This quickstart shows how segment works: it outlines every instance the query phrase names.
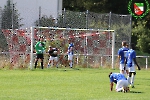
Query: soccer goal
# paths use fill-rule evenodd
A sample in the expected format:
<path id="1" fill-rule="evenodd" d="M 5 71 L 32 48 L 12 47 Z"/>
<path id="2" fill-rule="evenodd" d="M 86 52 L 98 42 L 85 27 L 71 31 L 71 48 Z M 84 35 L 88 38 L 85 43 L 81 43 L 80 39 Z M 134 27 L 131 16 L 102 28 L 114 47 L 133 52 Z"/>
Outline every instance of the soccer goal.
<path id="1" fill-rule="evenodd" d="M 42 36 L 45 38 L 46 46 L 46 51 L 47 51 L 49 46 L 55 47 L 59 49 L 60 51 L 59 62 L 60 67 L 64 65 L 66 60 L 65 54 L 67 51 L 69 43 L 72 42 L 74 45 L 74 66 L 89 67 L 98 67 L 106 65 L 107 66 L 112 66 L 110 67 L 114 68 L 115 42 L 115 31 L 113 30 L 109 30 L 91 29 L 81 29 L 63 28 L 45 27 L 31 27 L 31 36 L 30 41 L 31 39 L 30 50 L 31 50 L 30 55 L 30 69 L 33 69 L 34 63 L 35 54 L 34 51 L 34 46 L 39 37 Z M 44 66 L 48 66 L 46 65 L 47 63 L 48 55 L 45 52 L 44 59 Z"/>

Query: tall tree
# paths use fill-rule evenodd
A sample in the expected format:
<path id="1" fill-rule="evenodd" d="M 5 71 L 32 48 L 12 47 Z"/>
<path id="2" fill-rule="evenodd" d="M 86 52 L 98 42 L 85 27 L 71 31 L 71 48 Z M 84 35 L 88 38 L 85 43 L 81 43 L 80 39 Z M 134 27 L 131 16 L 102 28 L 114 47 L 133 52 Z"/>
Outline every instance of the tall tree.
<path id="1" fill-rule="evenodd" d="M 1 25 L 2 23 L 1 28 L 4 29 L 17 29 L 21 27 L 22 25 L 21 23 L 20 25 L 20 21 L 23 19 L 19 18 L 20 14 L 19 14 L 17 9 L 15 8 L 16 4 L 12 4 L 14 3 L 10 1 L 12 0 L 7 0 L 7 3 L 4 7 L 3 11 L 2 12 L 2 17 L 1 15 L 2 19 L 2 21 Z"/>
<path id="2" fill-rule="evenodd" d="M 139 20 L 136 22 L 137 23 L 133 25 L 132 34 L 132 38 L 134 38 L 137 39 L 137 46 L 139 50 L 143 52 L 150 53 L 150 48 L 149 50 L 150 46 L 150 30 L 146 27 L 147 21 L 143 20 Z M 135 40 L 133 42 L 133 39 L 132 40 L 133 43 Z"/>

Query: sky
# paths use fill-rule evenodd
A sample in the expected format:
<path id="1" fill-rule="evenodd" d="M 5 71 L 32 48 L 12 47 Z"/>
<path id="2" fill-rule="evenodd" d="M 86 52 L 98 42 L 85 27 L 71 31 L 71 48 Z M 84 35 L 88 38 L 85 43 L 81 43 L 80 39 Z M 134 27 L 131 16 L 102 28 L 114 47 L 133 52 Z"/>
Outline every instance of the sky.
<path id="1" fill-rule="evenodd" d="M 59 12 L 60 13 L 61 13 L 62 7 L 62 4 L 61 4 L 62 0 L 12 0 L 13 3 L 16 3 L 16 10 L 17 8 L 19 15 L 20 13 L 20 18 L 24 18 L 23 19 L 20 24 L 24 24 L 25 25 L 21 28 L 30 28 L 28 27 L 34 26 L 34 22 L 39 19 L 39 7 L 41 7 L 41 16 L 45 15 L 49 17 L 50 16 L 54 16 L 52 17 L 57 18 Z M 7 1 L 8 0 L 0 0 L 0 7 L 4 8 L 4 5 L 6 5 Z M 60 7 L 57 5 L 61 5 Z"/>

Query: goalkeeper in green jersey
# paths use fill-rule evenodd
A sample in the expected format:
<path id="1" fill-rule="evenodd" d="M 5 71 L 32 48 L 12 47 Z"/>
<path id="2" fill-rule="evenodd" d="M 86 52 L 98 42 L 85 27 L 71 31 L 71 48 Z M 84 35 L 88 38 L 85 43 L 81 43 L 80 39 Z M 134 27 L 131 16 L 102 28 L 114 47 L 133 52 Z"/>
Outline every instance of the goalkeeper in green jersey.
<path id="1" fill-rule="evenodd" d="M 43 42 L 44 38 L 42 37 L 41 36 L 39 40 L 36 44 L 35 47 L 36 55 L 35 64 L 35 68 L 36 68 L 38 61 L 39 58 L 41 61 L 41 67 L 43 70 L 43 61 L 44 57 L 43 54 L 45 50 L 45 42 Z"/>

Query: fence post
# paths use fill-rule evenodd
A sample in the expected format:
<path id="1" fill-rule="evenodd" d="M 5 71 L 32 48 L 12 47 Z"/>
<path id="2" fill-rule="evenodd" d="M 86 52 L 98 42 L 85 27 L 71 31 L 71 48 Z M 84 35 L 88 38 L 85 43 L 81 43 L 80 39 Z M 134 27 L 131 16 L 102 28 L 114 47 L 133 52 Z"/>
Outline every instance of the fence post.
<path id="1" fill-rule="evenodd" d="M 110 31 L 111 27 L 111 15 L 112 15 L 110 11 L 109 16 L 109 24 L 108 28 Z"/>
<path id="2" fill-rule="evenodd" d="M 114 65 L 115 57 L 114 59 L 115 53 L 115 31 L 111 34 L 113 35 L 112 38 L 112 69 L 114 69 Z"/>
<path id="3" fill-rule="evenodd" d="M 146 57 L 146 70 L 148 66 L 148 57 Z"/>
<path id="4" fill-rule="evenodd" d="M 131 39 L 131 35 L 132 31 L 131 33 L 132 29 L 132 16 L 130 16 L 130 33 L 129 44 L 128 43 L 130 49 Z"/>
<path id="5" fill-rule="evenodd" d="M 78 66 L 79 59 L 77 54 L 77 64 Z"/>
<path id="6" fill-rule="evenodd" d="M 88 66 L 88 51 L 87 44 L 88 46 L 87 41 L 87 35 L 86 37 L 84 40 L 84 54 L 86 55 L 85 58 L 87 63 L 86 64 L 87 68 Z M 86 28 L 88 31 L 88 13 L 89 13 L 87 9 L 86 14 Z M 87 34 L 87 32 L 85 33 Z"/>
<path id="7" fill-rule="evenodd" d="M 63 16 L 63 27 L 67 28 L 66 27 L 66 21 L 65 16 L 66 18 L 66 11 L 64 7 Z"/>
<path id="8" fill-rule="evenodd" d="M 31 27 L 31 46 L 30 59 L 30 68 L 32 71 L 33 67 L 33 42 L 34 38 L 33 40 L 34 36 L 34 27 Z"/>
<path id="9" fill-rule="evenodd" d="M 103 57 L 101 55 L 101 68 L 103 65 Z"/>

